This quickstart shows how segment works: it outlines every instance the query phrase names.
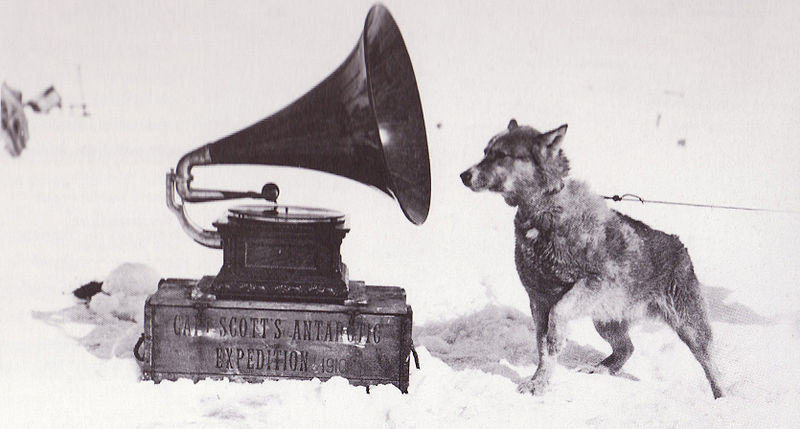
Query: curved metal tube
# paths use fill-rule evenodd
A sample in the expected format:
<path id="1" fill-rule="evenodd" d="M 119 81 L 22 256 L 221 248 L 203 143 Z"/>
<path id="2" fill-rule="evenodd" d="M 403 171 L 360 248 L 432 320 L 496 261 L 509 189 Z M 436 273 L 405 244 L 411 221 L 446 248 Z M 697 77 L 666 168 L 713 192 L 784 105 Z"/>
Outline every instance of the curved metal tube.
<path id="1" fill-rule="evenodd" d="M 172 170 L 166 174 L 166 200 L 168 208 L 176 215 L 184 232 L 201 245 L 212 248 L 222 249 L 222 240 L 220 234 L 216 231 L 206 230 L 196 225 L 188 216 L 183 203 L 186 199 L 181 195 L 182 202 L 178 203 L 174 200 L 176 187 L 180 192 L 181 186 L 185 186 L 188 190 L 188 180 L 184 177 L 181 178 Z"/>
<path id="2" fill-rule="evenodd" d="M 265 187 L 261 193 L 204 189 L 195 189 L 191 187 L 191 168 L 197 165 L 209 165 L 214 164 L 209 149 L 210 145 L 204 145 L 184 155 L 179 161 L 175 170 L 171 170 L 167 175 L 166 191 L 167 205 L 176 216 L 184 231 L 197 242 L 205 246 L 213 248 L 222 248 L 221 238 L 218 232 L 204 229 L 191 221 L 186 212 L 184 202 L 205 202 L 244 198 L 266 199 L 274 202 L 278 194 L 277 187 L 273 184 L 274 189 Z M 176 190 L 181 201 L 177 203 L 174 198 Z"/>
<path id="3" fill-rule="evenodd" d="M 211 156 L 209 150 L 209 145 L 204 145 L 186 154 L 179 160 L 174 177 L 175 187 L 183 202 L 201 202 L 221 200 L 227 199 L 224 192 L 215 190 L 192 189 L 190 185 L 192 179 L 191 172 L 192 167 L 196 165 L 207 165 L 212 163 Z"/>

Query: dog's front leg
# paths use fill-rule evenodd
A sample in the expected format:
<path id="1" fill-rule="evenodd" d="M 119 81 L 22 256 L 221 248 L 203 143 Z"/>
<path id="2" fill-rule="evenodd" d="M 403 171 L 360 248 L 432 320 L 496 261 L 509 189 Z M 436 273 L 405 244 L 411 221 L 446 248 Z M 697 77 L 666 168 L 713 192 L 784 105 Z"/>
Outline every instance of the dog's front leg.
<path id="1" fill-rule="evenodd" d="M 586 286 L 584 282 L 579 282 L 556 302 L 551 304 L 531 301 L 531 309 L 536 324 L 537 342 L 539 350 L 539 363 L 536 371 L 530 379 L 525 381 L 518 386 L 518 391 L 536 395 L 541 394 L 549 383 L 557 362 L 557 358 L 564 346 L 567 324 L 575 314 L 581 311 L 579 304 L 580 300 L 585 300 Z"/>
<path id="2" fill-rule="evenodd" d="M 563 335 L 561 335 L 557 320 L 553 313 L 553 307 L 545 302 L 536 302 L 531 298 L 531 311 L 534 319 L 536 331 L 539 361 L 536 371 L 530 379 L 524 381 L 517 386 L 520 393 L 531 393 L 535 395 L 542 394 L 548 385 L 556 364 L 556 358 L 563 344 Z"/>

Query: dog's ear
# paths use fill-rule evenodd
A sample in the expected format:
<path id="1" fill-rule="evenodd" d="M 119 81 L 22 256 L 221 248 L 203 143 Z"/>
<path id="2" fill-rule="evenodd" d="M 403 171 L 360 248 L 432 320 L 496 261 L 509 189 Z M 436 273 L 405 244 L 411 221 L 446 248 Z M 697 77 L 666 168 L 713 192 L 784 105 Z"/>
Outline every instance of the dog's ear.
<path id="1" fill-rule="evenodd" d="M 509 123 L 508 126 L 508 130 L 512 130 L 518 127 L 518 124 L 516 120 L 512 118 Z"/>
<path id="2" fill-rule="evenodd" d="M 544 145 L 547 149 L 548 154 L 552 154 L 556 152 L 560 149 L 560 145 L 567 130 L 568 124 L 563 124 L 563 125 L 542 135 Z"/>

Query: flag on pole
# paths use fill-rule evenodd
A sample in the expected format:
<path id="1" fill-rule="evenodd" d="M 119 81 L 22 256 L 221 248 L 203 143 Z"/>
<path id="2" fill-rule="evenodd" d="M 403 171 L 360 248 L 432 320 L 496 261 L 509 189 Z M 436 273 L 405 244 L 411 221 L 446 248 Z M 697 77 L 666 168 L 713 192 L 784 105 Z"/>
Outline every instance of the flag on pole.
<path id="1" fill-rule="evenodd" d="M 26 105 L 30 106 L 33 111 L 37 113 L 48 113 L 52 108 L 56 107 L 61 108 L 61 98 L 60 96 L 53 86 L 50 86 L 39 95 L 36 97 L 27 101 Z"/>
<path id="2" fill-rule="evenodd" d="M 24 113 L 24 107 L 21 92 L 13 89 L 4 82 L 0 91 L 0 107 L 2 108 L 1 119 L 2 125 L 0 129 L 0 136 L 10 154 L 15 157 L 20 155 L 26 144 L 29 135 L 28 130 L 27 120 Z"/>

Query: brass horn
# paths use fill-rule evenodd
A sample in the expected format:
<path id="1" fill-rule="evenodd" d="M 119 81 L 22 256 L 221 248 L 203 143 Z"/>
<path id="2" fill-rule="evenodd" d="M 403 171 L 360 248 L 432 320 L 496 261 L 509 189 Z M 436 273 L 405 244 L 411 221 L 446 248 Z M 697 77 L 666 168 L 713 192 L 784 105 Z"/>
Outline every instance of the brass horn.
<path id="1" fill-rule="evenodd" d="M 267 186 L 260 192 L 243 192 L 191 188 L 191 168 L 198 165 L 227 164 L 255 164 L 288 166 L 319 170 L 350 178 L 379 189 L 397 200 L 405 216 L 414 224 L 421 224 L 426 220 L 430 203 L 430 168 L 424 121 L 414 72 L 401 34 L 389 11 L 378 3 L 371 8 L 366 18 L 363 31 L 355 47 L 344 62 L 324 80 L 293 103 L 274 114 L 233 134 L 202 146 L 184 155 L 179 161 L 175 170 L 167 173 L 167 204 L 177 216 L 186 233 L 198 242 L 208 247 L 221 248 L 219 233 L 198 227 L 187 216 L 184 203 L 214 201 L 238 198 L 264 198 L 275 201 L 278 191 Z M 182 201 L 175 202 L 175 190 Z"/>

